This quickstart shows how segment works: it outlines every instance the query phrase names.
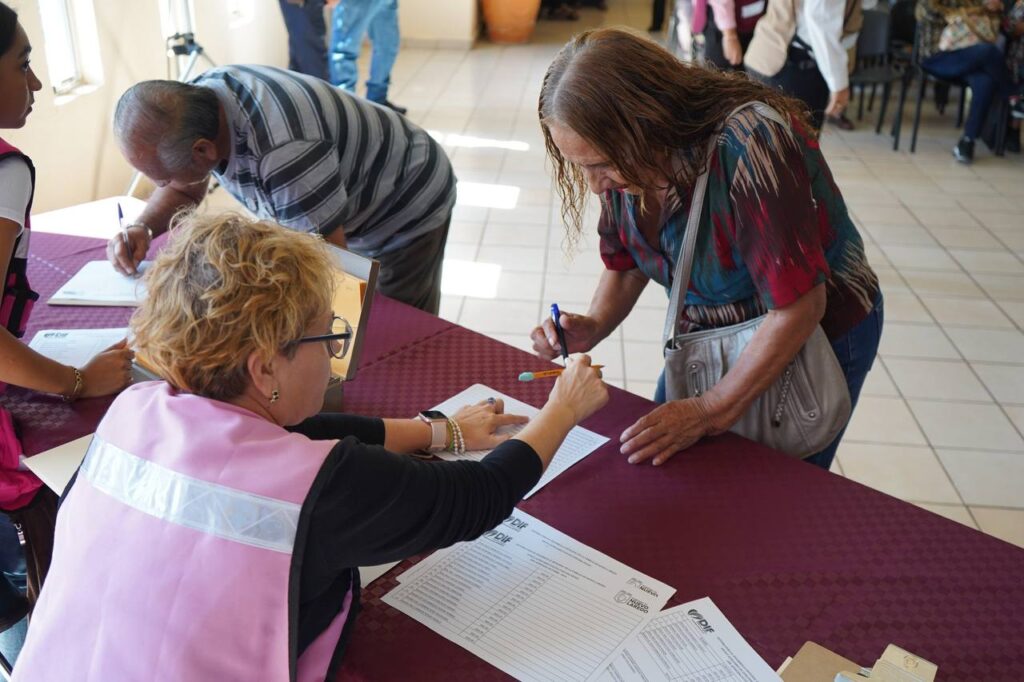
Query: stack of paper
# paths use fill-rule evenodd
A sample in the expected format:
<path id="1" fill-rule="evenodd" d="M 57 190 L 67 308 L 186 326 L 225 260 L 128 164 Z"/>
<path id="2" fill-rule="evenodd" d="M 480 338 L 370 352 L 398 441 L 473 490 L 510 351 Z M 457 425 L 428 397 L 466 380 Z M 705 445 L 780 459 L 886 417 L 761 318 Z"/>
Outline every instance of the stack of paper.
<path id="1" fill-rule="evenodd" d="M 439 550 L 399 577 L 400 585 L 384 597 L 383 601 L 520 680 L 587 680 L 597 678 L 664 605 L 676 590 L 571 538 L 518 509 L 503 524 L 474 541 Z"/>
<path id="2" fill-rule="evenodd" d="M 63 364 L 81 368 L 94 356 L 127 337 L 128 328 L 108 328 L 106 329 L 93 329 L 39 330 L 29 344 L 30 348 L 47 357 Z"/>
<path id="3" fill-rule="evenodd" d="M 571 430 L 536 486 L 524 496 L 529 498 L 554 478 L 593 452 L 609 440 L 609 438 L 577 426 Z M 533 418 L 541 411 L 537 408 L 529 405 L 481 384 L 475 384 L 433 408 L 451 416 L 464 406 L 478 403 L 492 397 L 504 401 L 504 413 L 522 415 Z M 466 459 L 478 461 L 491 451 L 488 450 L 466 452 L 463 456 L 446 451 L 437 453 L 440 458 L 450 461 Z M 498 430 L 499 434 L 514 434 L 521 430 L 522 426 L 507 426 Z"/>
<path id="4" fill-rule="evenodd" d="M 149 267 L 151 263 L 145 260 L 138 265 L 139 277 L 129 277 L 118 273 L 108 261 L 92 261 L 87 263 L 48 300 L 51 305 L 104 306 L 136 307 L 145 298 L 146 288 L 141 276 Z"/>

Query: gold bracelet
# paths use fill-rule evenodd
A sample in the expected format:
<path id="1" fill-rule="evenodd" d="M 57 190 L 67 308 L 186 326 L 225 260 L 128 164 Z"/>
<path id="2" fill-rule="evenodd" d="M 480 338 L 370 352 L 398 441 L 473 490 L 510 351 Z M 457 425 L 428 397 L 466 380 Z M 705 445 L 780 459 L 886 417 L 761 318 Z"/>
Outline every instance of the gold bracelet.
<path id="1" fill-rule="evenodd" d="M 75 384 L 71 393 L 66 395 L 62 394 L 61 396 L 64 401 L 69 403 L 77 400 L 80 396 L 84 388 L 84 381 L 81 372 L 78 368 L 72 367 L 75 377 Z"/>

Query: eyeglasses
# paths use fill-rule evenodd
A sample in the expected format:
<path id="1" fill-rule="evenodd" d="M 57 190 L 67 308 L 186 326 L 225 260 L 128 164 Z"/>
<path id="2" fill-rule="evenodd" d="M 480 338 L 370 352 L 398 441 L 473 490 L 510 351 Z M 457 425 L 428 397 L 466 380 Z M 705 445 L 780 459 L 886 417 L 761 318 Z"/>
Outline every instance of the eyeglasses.
<path id="1" fill-rule="evenodd" d="M 331 329 L 331 333 L 322 335 L 318 335 L 303 337 L 297 340 L 296 343 L 319 342 L 326 342 L 330 355 L 335 358 L 341 359 L 345 357 L 348 353 L 353 333 L 351 326 L 345 318 L 335 315 L 332 320 Z"/>

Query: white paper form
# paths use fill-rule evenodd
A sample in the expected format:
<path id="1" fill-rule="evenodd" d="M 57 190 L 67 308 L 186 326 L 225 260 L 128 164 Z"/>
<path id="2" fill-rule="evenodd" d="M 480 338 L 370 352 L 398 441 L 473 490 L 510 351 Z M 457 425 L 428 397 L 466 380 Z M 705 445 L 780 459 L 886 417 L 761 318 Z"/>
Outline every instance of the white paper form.
<path id="1" fill-rule="evenodd" d="M 501 525 L 477 539 L 435 552 L 400 576 L 400 585 L 382 600 L 519 680 L 588 680 L 597 678 L 660 609 L 675 590 L 575 540 L 519 509 Z"/>
<path id="2" fill-rule="evenodd" d="M 52 305 L 109 306 L 136 307 L 146 296 L 146 287 L 141 277 L 129 277 L 118 273 L 108 261 L 92 261 L 87 263 L 49 299 L 48 303 Z M 142 261 L 137 268 L 141 276 L 150 266 L 151 261 Z"/>
<path id="3" fill-rule="evenodd" d="M 682 682 L 780 682 L 781 678 L 749 645 L 710 599 L 705 597 L 666 610 L 657 615 L 627 647 L 601 678 L 601 682 L 621 682 L 634 681 L 655 682 L 667 681 Z"/>
<path id="4" fill-rule="evenodd" d="M 32 349 L 43 355 L 60 363 L 81 368 L 94 356 L 127 337 L 129 328 L 109 328 L 107 329 L 95 329 L 39 330 L 29 344 Z"/>
<path id="5" fill-rule="evenodd" d="M 361 587 L 365 587 L 386 573 L 400 562 L 392 562 L 390 563 L 363 567 L 359 567 Z"/>
<path id="6" fill-rule="evenodd" d="M 557 476 L 606 443 L 609 438 L 578 426 L 571 430 L 539 481 L 523 498 L 529 498 Z M 492 397 L 503 400 L 505 413 L 523 415 L 532 419 L 539 413 L 539 409 L 481 384 L 475 384 L 434 408 L 450 416 L 463 406 L 475 404 Z M 467 451 L 462 456 L 446 451 L 435 453 L 441 458 L 449 461 L 464 460 L 481 460 L 490 450 Z M 499 429 L 498 433 L 516 434 L 523 426 L 507 426 Z"/>

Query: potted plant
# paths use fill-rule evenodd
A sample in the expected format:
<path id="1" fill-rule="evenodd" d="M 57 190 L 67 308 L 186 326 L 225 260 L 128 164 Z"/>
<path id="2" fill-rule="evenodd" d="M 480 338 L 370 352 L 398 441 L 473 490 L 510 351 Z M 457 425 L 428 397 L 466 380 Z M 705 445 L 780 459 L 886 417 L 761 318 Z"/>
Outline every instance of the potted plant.
<path id="1" fill-rule="evenodd" d="M 523 43 L 529 40 L 535 26 L 541 0 L 482 0 L 482 9 L 489 39 L 496 43 Z"/>

